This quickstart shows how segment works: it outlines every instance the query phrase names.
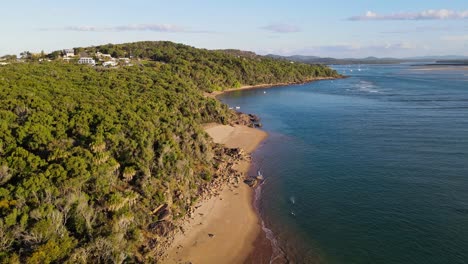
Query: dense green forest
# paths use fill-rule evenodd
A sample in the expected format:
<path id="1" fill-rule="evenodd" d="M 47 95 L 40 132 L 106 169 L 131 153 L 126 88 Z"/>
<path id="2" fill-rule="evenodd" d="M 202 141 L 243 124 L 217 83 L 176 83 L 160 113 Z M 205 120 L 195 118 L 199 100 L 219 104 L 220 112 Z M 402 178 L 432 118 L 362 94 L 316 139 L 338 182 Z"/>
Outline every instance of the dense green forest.
<path id="1" fill-rule="evenodd" d="M 214 99 L 205 97 L 204 92 L 251 84 L 309 80 L 321 76 L 337 76 L 335 72 L 326 67 L 290 63 L 260 56 L 244 57 L 220 51 L 210 51 L 168 42 L 140 42 L 127 44 L 82 48 L 88 52 L 100 51 L 119 56 L 130 56 L 141 61 L 133 66 L 108 69 L 58 61 L 15 63 L 0 67 L 0 261 L 6 263 L 111 263 L 155 261 L 154 249 L 164 235 L 157 227 L 160 220 L 173 221 L 185 215 L 190 207 L 199 197 L 201 188 L 210 182 L 218 160 L 214 159 L 215 147 L 200 125 L 206 122 L 228 123 L 236 116 L 224 105 Z M 154 213 L 162 204 L 167 204 L 171 212 L 169 216 Z"/>
<path id="2" fill-rule="evenodd" d="M 252 56 L 252 52 L 243 52 L 231 50 L 221 50 L 213 51 L 202 49 L 198 49 L 182 44 L 175 44 L 171 42 L 136 42 L 136 43 L 112 45 L 112 44 L 88 48 L 77 48 L 78 51 L 86 51 L 91 54 L 97 51 L 110 54 L 114 57 L 130 57 L 144 59 L 150 59 L 155 62 L 171 64 L 174 72 L 179 75 L 190 78 L 198 87 L 206 91 L 221 90 L 228 88 L 234 88 L 243 85 L 265 84 L 283 82 L 301 82 L 315 77 L 326 76 L 337 76 L 338 74 L 333 70 L 325 66 L 317 65 L 309 65 L 301 63 L 297 63 L 293 65 L 288 61 L 279 60 L 263 56 Z"/>

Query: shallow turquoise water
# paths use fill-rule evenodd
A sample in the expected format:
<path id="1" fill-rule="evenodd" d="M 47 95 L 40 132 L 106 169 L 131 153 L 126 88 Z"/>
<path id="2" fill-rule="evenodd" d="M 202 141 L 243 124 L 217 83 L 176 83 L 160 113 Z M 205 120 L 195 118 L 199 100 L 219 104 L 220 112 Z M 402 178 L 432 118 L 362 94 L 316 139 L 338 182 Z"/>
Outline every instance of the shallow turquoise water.
<path id="1" fill-rule="evenodd" d="M 407 65 L 373 66 L 335 66 L 338 71 L 350 75 L 347 79 L 317 82 L 303 85 L 233 92 L 222 96 L 221 100 L 232 106 L 241 106 L 241 111 L 260 115 L 265 130 L 271 135 L 254 155 L 255 166 L 263 171 L 267 181 L 262 185 L 258 205 L 266 227 L 272 231 L 280 252 L 292 263 L 468 263 L 468 77 L 466 71 L 418 71 Z"/>

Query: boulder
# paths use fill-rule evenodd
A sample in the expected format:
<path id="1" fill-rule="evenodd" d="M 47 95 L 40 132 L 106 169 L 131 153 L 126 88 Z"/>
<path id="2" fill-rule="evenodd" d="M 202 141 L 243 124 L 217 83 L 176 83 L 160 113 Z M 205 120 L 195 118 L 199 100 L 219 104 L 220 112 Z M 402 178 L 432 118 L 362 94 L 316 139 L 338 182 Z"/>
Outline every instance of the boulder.
<path id="1" fill-rule="evenodd" d="M 255 187 L 257 185 L 258 181 L 255 177 L 250 177 L 246 179 L 245 178 L 244 183 L 245 183 L 250 187 Z"/>
<path id="2" fill-rule="evenodd" d="M 165 221 L 170 220 L 171 216 L 171 211 L 167 208 L 166 207 L 163 211 L 162 209 L 158 215 L 158 220 L 161 221 Z"/>
<path id="3" fill-rule="evenodd" d="M 148 228 L 151 232 L 160 236 L 165 236 L 171 231 L 174 229 L 174 225 L 172 222 L 166 221 L 158 221 L 150 224 Z"/>

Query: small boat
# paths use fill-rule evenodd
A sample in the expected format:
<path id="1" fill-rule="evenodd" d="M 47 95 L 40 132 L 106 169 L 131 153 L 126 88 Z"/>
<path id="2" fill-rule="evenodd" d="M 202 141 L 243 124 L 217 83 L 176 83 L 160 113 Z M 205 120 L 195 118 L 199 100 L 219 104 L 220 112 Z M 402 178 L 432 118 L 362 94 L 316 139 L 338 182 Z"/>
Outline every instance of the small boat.
<path id="1" fill-rule="evenodd" d="M 238 109 L 236 110 L 240 109 L 240 106 L 236 106 L 235 109 Z"/>
<path id="2" fill-rule="evenodd" d="M 265 94 L 266 94 L 266 91 L 262 92 Z"/>
<path id="3" fill-rule="evenodd" d="M 261 180 L 265 179 L 264 178 L 259 169 L 257 172 L 257 174 L 256 179 Z"/>

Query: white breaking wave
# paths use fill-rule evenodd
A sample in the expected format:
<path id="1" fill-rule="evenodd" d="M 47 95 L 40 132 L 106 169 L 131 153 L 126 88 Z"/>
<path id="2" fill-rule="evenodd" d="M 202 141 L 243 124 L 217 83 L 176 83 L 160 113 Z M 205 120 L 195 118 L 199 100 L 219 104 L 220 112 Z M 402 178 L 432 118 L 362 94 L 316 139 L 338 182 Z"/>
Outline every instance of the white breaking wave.
<path id="1" fill-rule="evenodd" d="M 371 82 L 362 80 L 358 82 L 360 83 L 355 84 L 358 91 L 372 93 L 379 93 L 379 90 L 376 88 L 378 87 Z"/>
<path id="2" fill-rule="evenodd" d="M 290 198 L 291 203 L 294 204 L 295 204 L 295 198 L 296 197 L 292 196 Z"/>
<path id="3" fill-rule="evenodd" d="M 280 247 L 279 243 L 275 237 L 272 231 L 266 227 L 264 222 L 261 218 L 261 223 L 262 229 L 265 233 L 267 238 L 270 242 L 272 247 L 272 255 L 269 263 L 271 264 L 275 262 L 275 260 L 282 259 L 286 259 L 286 256 L 284 252 Z M 257 212 L 259 211 L 257 205 L 259 198 L 260 198 L 262 185 L 266 184 L 266 180 L 264 180 L 255 190 L 255 201 L 254 205 L 257 210 Z"/>

